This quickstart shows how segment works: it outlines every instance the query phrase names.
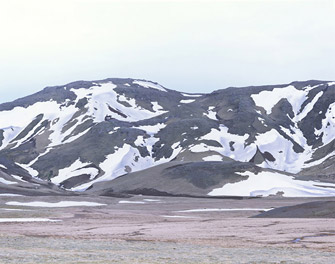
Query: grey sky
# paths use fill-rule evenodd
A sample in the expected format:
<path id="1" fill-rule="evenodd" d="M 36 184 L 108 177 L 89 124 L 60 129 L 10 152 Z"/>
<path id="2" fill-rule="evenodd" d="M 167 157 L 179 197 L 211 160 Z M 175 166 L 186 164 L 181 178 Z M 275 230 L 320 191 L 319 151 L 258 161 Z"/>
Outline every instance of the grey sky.
<path id="1" fill-rule="evenodd" d="M 335 0 L 266 0 L 202 1 L 180 0 L 176 1 L 80 0 L 0 0 L 0 102 L 7 101 L 33 93 L 47 86 L 63 84 L 77 80 L 92 80 L 113 77 L 124 77 L 141 78 L 156 81 L 169 88 L 189 92 L 208 92 L 230 86 L 239 86 L 286 83 L 291 81 L 312 79 L 335 80 Z"/>

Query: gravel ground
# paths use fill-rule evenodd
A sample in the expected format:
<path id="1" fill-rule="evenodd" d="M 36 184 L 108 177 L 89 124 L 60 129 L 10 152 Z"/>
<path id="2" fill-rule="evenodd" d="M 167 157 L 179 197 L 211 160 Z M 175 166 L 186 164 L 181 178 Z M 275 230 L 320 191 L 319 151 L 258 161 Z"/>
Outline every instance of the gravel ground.
<path id="1" fill-rule="evenodd" d="M 81 197 L 66 197 L 67 201 L 96 202 L 106 205 L 95 207 L 85 207 L 79 206 L 63 208 L 30 207 L 19 205 L 8 205 L 8 202 L 34 202 L 39 201 L 56 203 L 65 199 L 61 197 L 0 197 L 0 219 L 13 218 L 50 218 L 59 222 L 30 222 L 0 223 L 0 263 L 60 263 L 64 264 L 87 263 L 226 263 L 335 263 L 335 219 L 265 219 L 249 218 L 259 213 L 258 210 L 187 212 L 179 212 L 192 209 L 220 209 L 267 208 L 291 205 L 320 199 L 291 199 L 278 198 L 239 200 L 202 199 L 162 197 L 147 197 L 137 196 L 130 199 L 122 199 L 85 196 Z"/>
<path id="2" fill-rule="evenodd" d="M 328 263 L 333 263 L 335 258 L 335 253 L 317 251 L 304 249 L 263 247 L 265 248 L 224 248 L 216 246 L 205 246 L 183 243 L 161 242 L 125 241 L 104 241 L 77 239 L 26 237 L 0 237 L 1 249 L 0 255 L 1 263 L 6 263 L 10 264 L 19 263 L 66 263 L 70 264 L 85 263 L 99 264 L 106 263 L 212 263 Z"/>

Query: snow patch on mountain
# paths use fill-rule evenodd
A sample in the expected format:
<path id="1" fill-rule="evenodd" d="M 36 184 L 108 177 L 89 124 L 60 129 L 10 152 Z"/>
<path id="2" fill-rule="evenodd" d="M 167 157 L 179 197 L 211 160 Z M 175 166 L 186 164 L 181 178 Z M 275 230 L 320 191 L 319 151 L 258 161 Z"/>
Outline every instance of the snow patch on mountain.
<path id="1" fill-rule="evenodd" d="M 305 118 L 310 111 L 314 109 L 313 108 L 315 104 L 323 94 L 323 91 L 321 91 L 314 97 L 312 101 L 308 103 L 300 113 L 299 112 L 297 116 L 295 116 L 293 120 L 296 122 L 297 122 Z"/>
<path id="2" fill-rule="evenodd" d="M 5 132 L 8 132 L 8 127 L 15 128 L 6 136 L 5 134 L 5 140 L 7 144 L 3 144 L 2 148 L 10 142 L 9 138 L 13 139 L 30 123 L 39 115 L 43 112 L 43 119 L 52 121 L 56 119 L 63 120 L 65 115 L 66 117 L 71 116 L 71 110 L 66 108 L 65 112 L 56 101 L 50 101 L 46 102 L 38 102 L 25 108 L 23 107 L 16 107 L 9 111 L 0 111 L 0 129 L 6 127 Z M 26 137 L 16 142 L 15 147 L 17 147 L 27 138 L 34 132 L 33 128 Z M 58 127 L 54 127 L 53 129 L 57 130 Z M 74 109 L 74 106 L 68 107 Z"/>
<path id="3" fill-rule="evenodd" d="M 17 175 L 13 175 L 12 173 L 11 178 L 12 176 L 15 180 L 23 182 L 28 182 L 24 180 L 23 181 L 23 177 Z"/>
<path id="4" fill-rule="evenodd" d="M 220 188 L 213 189 L 208 195 L 215 196 L 229 195 L 236 196 L 265 196 L 274 195 L 282 192 L 284 197 L 306 197 L 329 196 L 335 196 L 335 184 L 315 182 L 313 181 L 307 181 L 295 180 L 294 177 L 275 172 L 264 171 L 257 174 L 248 171 L 239 175 L 246 176 L 246 180 L 235 183 L 229 183 Z"/>
<path id="5" fill-rule="evenodd" d="M 227 127 L 223 125 L 219 125 L 219 129 L 211 129 L 211 132 L 201 137 L 200 140 L 214 140 L 220 143 L 222 147 L 218 147 L 208 146 L 203 148 L 202 151 L 199 149 L 192 148 L 192 151 L 197 152 L 208 151 L 209 150 L 215 151 L 219 153 L 224 156 L 226 156 L 239 161 L 246 162 L 250 161 L 256 151 L 256 146 L 252 145 L 246 146 L 245 143 L 249 136 L 248 133 L 242 136 L 229 133 Z"/>
<path id="6" fill-rule="evenodd" d="M 331 142 L 335 137 L 335 103 L 331 103 L 333 104 L 330 104 L 326 112 L 325 117 L 326 118 L 322 119 L 322 126 L 319 130 L 315 130 L 315 135 L 317 136 L 321 136 L 322 134 L 322 141 L 324 145 L 325 145 Z"/>
<path id="7" fill-rule="evenodd" d="M 2 142 L 0 142 L 3 145 L 0 145 L 0 150 L 6 148 L 9 143 L 10 142 L 18 135 L 22 128 L 18 127 L 16 127 L 10 126 L 12 127 L 0 128 L 0 130 L 3 130 L 3 138 Z"/>
<path id="8" fill-rule="evenodd" d="M 207 161 L 222 161 L 222 156 L 218 155 L 213 155 L 209 156 L 202 158 L 202 160 Z"/>
<path id="9" fill-rule="evenodd" d="M 320 159 L 310 162 L 306 162 L 303 166 L 303 168 L 308 168 L 314 166 L 320 165 L 321 164 L 325 161 L 331 157 L 335 156 L 335 151 L 333 151 L 331 152 L 325 156 Z"/>
<path id="10" fill-rule="evenodd" d="M 105 121 L 106 116 L 110 116 L 113 118 L 118 120 L 132 122 L 151 118 L 165 113 L 165 111 L 160 110 L 155 109 L 154 112 L 148 110 L 141 107 L 136 104 L 134 99 L 126 101 L 132 106 L 130 107 L 125 106 L 117 101 L 118 95 L 114 90 L 117 86 L 111 82 L 103 83 L 98 86 L 94 86 L 89 89 L 84 88 L 78 89 L 71 89 L 77 96 L 77 101 L 83 98 L 87 98 L 88 102 L 88 115 L 93 117 L 95 123 L 97 123 Z"/>
<path id="11" fill-rule="evenodd" d="M 144 146 L 145 144 L 144 136 L 138 136 L 136 140 L 134 142 L 135 145 L 138 146 Z"/>
<path id="12" fill-rule="evenodd" d="M 209 106 L 211 107 L 208 107 L 207 113 L 204 113 L 204 115 L 208 117 L 210 119 L 218 121 L 217 117 L 216 116 L 216 112 L 212 110 L 216 107 L 212 106 Z"/>
<path id="13" fill-rule="evenodd" d="M 68 179 L 85 174 L 90 175 L 90 180 L 91 180 L 98 175 L 99 171 L 97 168 L 91 167 L 87 167 L 92 164 L 88 162 L 84 163 L 80 161 L 80 158 L 68 167 L 59 170 L 58 175 L 52 178 L 51 182 L 58 185 Z"/>
<path id="14" fill-rule="evenodd" d="M 181 93 L 183 96 L 188 97 L 200 97 L 203 95 L 199 94 L 193 94 Z"/>
<path id="15" fill-rule="evenodd" d="M 65 140 L 63 140 L 63 143 L 66 144 L 74 141 L 86 134 L 91 128 L 91 127 L 82 132 L 77 134 L 78 135 L 72 136 L 69 138 Z"/>
<path id="16" fill-rule="evenodd" d="M 113 179 L 124 174 L 141 170 L 166 162 L 166 160 L 162 159 L 156 162 L 151 155 L 149 156 L 142 157 L 138 149 L 133 147 L 128 144 L 124 144 L 121 148 L 116 149 L 114 153 L 107 155 L 105 160 L 98 165 L 105 172 L 102 176 L 89 182 L 76 187 L 72 188 L 73 191 L 83 191 L 90 187 L 94 183 L 104 181 L 108 181 Z M 175 149 L 169 160 L 173 159 L 176 156 Z"/>
<path id="17" fill-rule="evenodd" d="M 293 149 L 293 143 L 279 134 L 278 130 L 272 129 L 271 130 L 262 134 L 257 135 L 255 143 L 259 148 L 261 152 L 269 152 L 275 159 L 275 161 L 266 161 L 259 166 L 266 168 L 274 168 L 278 170 L 287 171 L 287 172 L 296 173 L 300 171 L 305 161 L 309 160 L 312 154 L 307 152 L 301 153 L 296 153 Z"/>
<path id="18" fill-rule="evenodd" d="M 180 100 L 180 103 L 188 104 L 196 101 L 194 100 L 196 99 L 183 99 L 185 100 Z"/>
<path id="19" fill-rule="evenodd" d="M 203 143 L 201 143 L 199 144 L 190 146 L 190 148 L 189 148 L 191 152 L 197 153 L 206 152 L 210 150 L 214 151 L 215 150 L 211 149 L 211 147 Z"/>
<path id="20" fill-rule="evenodd" d="M 25 108 L 26 107 L 17 106 L 11 110 L 5 111 L 0 111 L 0 129 L 12 127 L 18 127 L 23 128 L 27 126 L 35 117 L 41 113 L 49 117 L 53 116 L 57 116 L 59 105 L 54 101 L 50 101 L 46 102 L 38 102 Z"/>
<path id="21" fill-rule="evenodd" d="M 162 123 L 159 123 L 155 125 L 148 125 L 136 126 L 132 127 L 135 128 L 143 130 L 149 135 L 151 135 L 151 136 L 156 134 L 161 130 L 166 127 L 166 124 Z"/>
<path id="22" fill-rule="evenodd" d="M 164 89 L 161 85 L 157 84 L 154 83 L 149 81 L 144 81 L 137 80 L 133 81 L 133 84 L 137 84 L 141 86 L 146 88 L 150 88 L 165 92 L 167 92 L 166 89 Z"/>
<path id="23" fill-rule="evenodd" d="M 296 89 L 293 85 L 289 85 L 289 86 L 281 88 L 275 88 L 271 91 L 263 91 L 257 94 L 252 94 L 251 97 L 254 101 L 257 106 L 264 108 L 267 114 L 271 114 L 273 108 L 281 99 L 286 98 L 292 106 L 294 114 L 297 115 L 303 103 L 307 98 L 308 90 L 300 90 Z"/>
<path id="24" fill-rule="evenodd" d="M 163 111 L 164 109 L 163 107 L 158 104 L 158 102 L 152 102 L 152 108 L 154 112 L 159 112 L 161 114 L 167 113 L 167 111 Z"/>
<path id="25" fill-rule="evenodd" d="M 16 162 L 15 164 L 26 170 L 32 177 L 36 177 L 40 174 L 39 173 L 38 171 L 33 169 L 30 164 L 24 164 L 18 163 Z"/>
<path id="26" fill-rule="evenodd" d="M 0 179 L 0 183 L 8 185 L 17 184 L 17 182 L 9 181 L 5 179 L 1 178 Z"/>

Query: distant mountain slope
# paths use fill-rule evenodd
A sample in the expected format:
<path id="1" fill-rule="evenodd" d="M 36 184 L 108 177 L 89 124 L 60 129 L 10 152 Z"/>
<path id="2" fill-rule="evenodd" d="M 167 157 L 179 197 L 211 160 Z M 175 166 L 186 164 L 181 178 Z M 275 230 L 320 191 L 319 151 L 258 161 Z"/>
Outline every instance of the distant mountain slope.
<path id="1" fill-rule="evenodd" d="M 311 202 L 299 204 L 298 205 L 281 207 L 262 213 L 253 218 L 335 218 L 335 201 L 314 201 L 316 202 Z"/>
<path id="2" fill-rule="evenodd" d="M 88 190 L 95 184 L 106 182 L 106 188 L 113 189 L 113 180 L 119 176 L 127 174 L 127 186 L 123 184 L 117 192 L 135 190 L 130 177 L 137 178 L 137 188 L 153 188 L 152 182 L 165 181 L 162 174 L 158 173 L 158 178 L 151 178 L 141 182 L 136 173 L 174 161 L 191 167 L 198 171 L 212 162 L 226 162 L 225 167 L 235 161 L 245 164 L 253 163 L 256 168 L 251 171 L 239 169 L 233 178 L 227 181 L 223 174 L 213 184 L 201 189 L 192 189 L 194 181 L 186 181 L 190 186 L 181 188 L 179 192 L 218 195 L 269 195 L 283 192 L 286 196 L 333 195 L 335 178 L 333 162 L 335 158 L 335 82 L 318 81 L 296 82 L 286 85 L 237 88 L 229 88 L 208 94 L 187 94 L 171 90 L 151 81 L 128 79 L 108 79 L 89 82 L 83 81 L 71 83 L 64 86 L 48 87 L 33 95 L 0 105 L 0 170 L 9 175 L 18 175 L 31 181 L 38 178 L 67 190 L 78 191 Z M 214 190 L 240 180 L 254 179 L 250 172 L 258 176 L 260 183 L 247 190 L 236 184 L 236 192 L 225 188 L 219 192 Z M 165 189 L 156 185 L 162 191 L 173 194 L 174 184 L 178 184 L 178 174 L 189 179 L 192 169 L 184 175 L 178 170 L 175 177 L 170 177 Z M 309 179 L 327 182 L 329 187 L 320 192 L 317 182 L 311 183 L 300 181 Z M 265 179 L 272 179 L 276 186 L 264 185 Z M 280 184 L 276 172 L 270 173 L 265 169 L 277 170 L 280 175 Z M 211 177 L 204 172 L 199 177 Z M 117 178 L 115 186 L 121 182 Z M 267 173 L 264 179 L 262 171 Z M 219 165 L 217 170 L 222 170 Z"/>

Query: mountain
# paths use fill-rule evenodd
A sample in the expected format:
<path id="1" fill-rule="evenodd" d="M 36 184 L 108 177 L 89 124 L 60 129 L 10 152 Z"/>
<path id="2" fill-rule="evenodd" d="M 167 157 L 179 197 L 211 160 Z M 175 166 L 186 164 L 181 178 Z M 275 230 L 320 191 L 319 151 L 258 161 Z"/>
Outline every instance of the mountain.
<path id="1" fill-rule="evenodd" d="M 240 88 L 233 87 L 206 94 L 189 94 L 170 90 L 152 81 L 115 78 L 97 81 L 79 81 L 62 86 L 48 87 L 32 95 L 8 103 L 0 104 L 0 191 L 14 193 L 31 193 L 33 189 L 42 194 L 55 193 L 62 195 L 77 192 L 111 195 L 129 193 L 178 195 L 234 195 L 247 196 L 270 195 L 299 196 L 327 196 L 335 194 L 335 82 L 313 80 L 273 86 L 255 86 Z"/>
<path id="2" fill-rule="evenodd" d="M 304 203 L 291 206 L 280 207 L 264 212 L 263 212 L 258 215 L 252 217 L 254 218 L 335 218 L 335 201 L 315 201 L 313 202 Z"/>

